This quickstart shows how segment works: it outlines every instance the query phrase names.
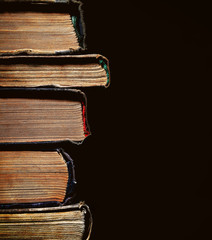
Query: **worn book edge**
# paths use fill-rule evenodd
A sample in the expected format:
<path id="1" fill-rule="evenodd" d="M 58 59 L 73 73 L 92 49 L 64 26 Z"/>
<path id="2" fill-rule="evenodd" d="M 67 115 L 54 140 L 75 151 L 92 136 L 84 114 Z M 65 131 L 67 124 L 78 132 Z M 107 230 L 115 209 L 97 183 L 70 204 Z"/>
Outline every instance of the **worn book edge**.
<path id="1" fill-rule="evenodd" d="M 68 171 L 68 176 L 69 176 L 67 185 L 66 189 L 66 193 L 65 197 L 63 201 L 63 205 L 64 203 L 65 205 L 72 202 L 75 190 L 77 183 L 75 176 L 75 170 L 74 163 L 72 159 L 69 154 L 65 152 L 62 148 L 58 149 L 57 150 L 58 154 L 62 155 L 62 156 L 65 161 L 67 165 Z"/>
<path id="2" fill-rule="evenodd" d="M 17 63 L 23 61 L 26 65 L 27 63 L 27 59 L 31 61 L 33 61 L 37 62 L 38 60 L 47 62 L 49 60 L 57 60 L 59 66 L 61 63 L 60 59 L 61 60 L 68 60 L 70 63 L 79 62 L 79 63 L 92 61 L 96 62 L 105 70 L 107 78 L 107 81 L 105 85 L 106 88 L 110 85 L 111 79 L 109 63 L 109 60 L 104 56 L 100 54 L 77 54 L 69 55 L 71 54 L 57 55 L 42 55 L 30 54 L 28 51 L 24 53 L 26 54 L 16 52 L 16 54 L 12 55 L 5 54 L 0 56 L 0 63 L 5 64 L 10 64 L 14 61 Z M 73 89 L 73 87 L 61 87 L 64 88 L 69 89 Z M 53 87 L 60 87 L 62 86 L 53 85 Z M 45 86 L 44 84 L 43 87 Z"/>
<path id="3" fill-rule="evenodd" d="M 86 46 L 85 39 L 86 35 L 85 28 L 84 17 L 82 8 L 83 4 L 81 1 L 73 0 L 53 0 L 48 1 L 32 0 L 0 0 L 0 13 L 5 12 L 13 12 L 15 8 L 15 12 L 22 11 L 37 11 L 58 12 L 65 12 L 69 13 L 70 17 L 70 21 L 72 22 L 75 32 L 78 41 L 79 47 L 78 49 L 74 49 L 70 48 L 65 50 L 57 51 L 53 52 L 53 51 L 42 51 L 31 49 L 19 49 L 7 51 L 1 50 L 0 55 L 15 54 L 71 54 L 77 52 L 86 50 Z"/>
<path id="4" fill-rule="evenodd" d="M 81 202 L 69 205 L 65 205 L 53 207 L 33 208 L 25 208 L 7 209 L 0 209 L 0 217 L 1 219 L 1 214 L 13 214 L 32 213 L 39 213 L 52 212 L 71 211 L 75 211 L 79 210 L 83 212 L 85 217 L 85 225 L 86 227 L 84 232 L 83 237 L 84 240 L 88 240 L 90 237 L 92 229 L 93 224 L 93 220 L 92 215 L 90 209 L 87 204 L 86 205 L 84 201 L 81 201 Z"/>
<path id="5" fill-rule="evenodd" d="M 75 144 L 82 144 L 85 139 L 91 134 L 90 128 L 88 123 L 87 114 L 87 99 L 85 93 L 79 90 L 67 88 L 11 88 L 3 87 L 1 88 L 0 89 L 0 98 L 22 98 L 43 99 L 61 99 L 60 97 L 64 97 L 62 99 L 70 100 L 77 101 L 81 102 L 82 112 L 83 127 L 84 133 L 84 139 L 80 141 L 75 141 L 70 139 L 68 140 L 54 141 L 50 141 L 28 142 L 20 142 L 18 143 L 14 142 L 12 143 L 8 142 L 4 142 L 0 143 L 0 145 L 6 145 L 15 144 L 20 145 L 26 143 L 30 144 L 39 143 L 37 144 L 44 143 L 48 144 L 53 143 L 58 143 L 62 142 L 67 141 L 71 142 Z"/>
<path id="6" fill-rule="evenodd" d="M 60 149 L 50 150 L 25 150 L 21 150 L 20 148 L 20 151 L 47 152 L 55 152 L 55 154 L 59 154 L 63 159 L 65 161 L 68 172 L 68 181 L 66 187 L 66 193 L 64 198 L 62 202 L 56 201 L 35 202 L 33 203 L 14 203 L 0 204 L 0 209 L 7 209 L 20 208 L 24 208 L 29 207 L 27 208 L 42 207 L 55 206 L 64 205 L 72 203 L 74 196 L 77 183 L 75 176 L 75 170 L 74 163 L 72 159 L 69 154 L 65 152 L 62 148 L 58 148 Z M 18 149 L 16 150 L 11 150 L 14 151 L 19 151 Z M 0 151 L 4 151 L 5 150 L 0 150 Z"/>
<path id="7" fill-rule="evenodd" d="M 12 2 L 19 3 L 23 2 L 23 3 L 27 2 L 32 3 L 69 3 L 70 1 L 75 2 L 72 0 L 0 0 L 0 3 L 4 2 L 9 3 L 7 2 L 11 3 Z"/>

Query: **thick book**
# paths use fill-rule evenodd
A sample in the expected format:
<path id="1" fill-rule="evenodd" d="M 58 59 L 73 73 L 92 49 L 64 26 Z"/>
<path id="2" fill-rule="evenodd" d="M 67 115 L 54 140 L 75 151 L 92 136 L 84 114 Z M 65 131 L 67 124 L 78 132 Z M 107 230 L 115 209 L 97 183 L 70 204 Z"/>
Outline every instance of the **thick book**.
<path id="1" fill-rule="evenodd" d="M 109 64 L 107 59 L 103 56 L 98 54 L 79 54 L 75 55 L 47 56 L 0 56 L 0 87 L 26 87 L 49 86 L 69 87 L 73 87 L 108 86 L 110 82 Z"/>
<path id="2" fill-rule="evenodd" d="M 85 44 L 84 39 L 85 35 L 85 31 L 81 7 L 80 3 L 71 1 L 69 4 L 40 4 L 9 2 L 0 2 L 0 55 L 15 54 L 56 54 L 73 53 L 85 49 Z"/>
<path id="3" fill-rule="evenodd" d="M 0 143 L 16 143 L 51 142 L 70 141 L 76 143 L 81 143 L 90 133 L 87 121 L 86 112 L 86 99 L 84 94 L 80 90 L 54 89 L 38 88 L 24 89 L 14 89 L 2 88 L 0 91 Z"/>
<path id="4" fill-rule="evenodd" d="M 6 209 L 0 209 L 0 239 L 19 239 L 21 240 L 26 239 L 30 240 L 34 239 L 39 240 L 43 239 L 48 240 L 88 240 L 90 236 L 92 228 L 92 216 L 89 207 L 82 202 L 80 203 L 65 206 L 49 207 L 40 208 Z"/>
<path id="5" fill-rule="evenodd" d="M 74 191 L 76 183 L 73 161 L 69 155 L 61 149 L 55 151 L 0 151 L 0 206 L 1 208 L 19 204 L 37 205 L 58 205 L 58 204 L 71 201 Z"/>

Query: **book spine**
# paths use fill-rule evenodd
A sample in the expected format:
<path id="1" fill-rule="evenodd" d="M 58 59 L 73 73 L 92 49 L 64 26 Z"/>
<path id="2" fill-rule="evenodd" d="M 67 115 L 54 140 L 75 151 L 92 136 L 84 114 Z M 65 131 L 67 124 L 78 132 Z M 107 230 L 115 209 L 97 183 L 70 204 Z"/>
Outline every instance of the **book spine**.
<path id="1" fill-rule="evenodd" d="M 74 163 L 72 159 L 68 153 L 67 153 L 62 149 L 57 149 L 58 153 L 62 155 L 63 158 L 66 162 L 68 170 L 69 176 L 68 182 L 67 184 L 66 195 L 64 199 L 63 204 L 65 205 L 72 202 L 74 195 L 77 182 L 76 181 L 75 174 L 75 170 Z"/>
<path id="2" fill-rule="evenodd" d="M 79 204 L 79 208 L 83 213 L 84 211 L 86 226 L 86 228 L 83 235 L 83 239 L 85 240 L 89 240 L 91 235 L 93 224 L 93 220 L 91 212 L 89 206 L 83 202 L 80 202 Z"/>
<path id="3" fill-rule="evenodd" d="M 86 49 L 85 38 L 86 33 L 85 32 L 85 25 L 84 21 L 82 8 L 83 4 L 81 1 L 73 0 L 70 2 L 69 3 L 69 11 L 71 19 L 76 35 L 76 36 L 78 40 L 79 45 L 82 51 Z M 59 1 L 61 0 L 57 0 Z"/>
<path id="4" fill-rule="evenodd" d="M 82 50 L 84 50 L 86 49 L 85 38 L 86 33 L 85 32 L 85 26 L 83 17 L 83 13 L 81 7 L 83 5 L 79 4 L 78 9 L 78 11 L 73 12 L 73 15 L 71 15 L 71 19 L 73 26 L 75 30 L 76 35 L 78 40 L 79 46 L 80 46 Z"/>
<path id="5" fill-rule="evenodd" d="M 109 62 L 107 58 L 101 55 L 97 55 L 97 60 L 98 58 L 99 63 L 104 70 L 106 71 L 107 81 L 105 87 L 108 87 L 110 84 L 110 77 L 111 79 L 110 74 Z"/>

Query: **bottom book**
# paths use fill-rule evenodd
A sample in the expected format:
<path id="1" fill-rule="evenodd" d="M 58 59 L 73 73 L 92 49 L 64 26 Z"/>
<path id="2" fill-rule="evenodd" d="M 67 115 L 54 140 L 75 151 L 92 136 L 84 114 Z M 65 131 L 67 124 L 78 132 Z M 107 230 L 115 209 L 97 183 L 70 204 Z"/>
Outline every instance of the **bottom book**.
<path id="1" fill-rule="evenodd" d="M 88 206 L 82 202 L 79 203 L 65 206 L 38 208 L 0 209 L 0 239 L 31 239 L 36 240 L 40 239 L 53 240 L 80 240 L 84 239 L 88 240 L 90 237 L 92 226 L 92 216 Z"/>

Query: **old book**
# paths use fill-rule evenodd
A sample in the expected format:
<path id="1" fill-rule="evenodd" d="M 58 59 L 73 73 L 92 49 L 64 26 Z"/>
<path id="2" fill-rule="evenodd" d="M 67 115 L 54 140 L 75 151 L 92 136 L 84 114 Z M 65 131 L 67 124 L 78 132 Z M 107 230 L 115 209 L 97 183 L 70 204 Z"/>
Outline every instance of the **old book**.
<path id="1" fill-rule="evenodd" d="M 71 53 L 85 48 L 84 41 L 84 25 L 79 2 L 71 2 L 68 4 L 44 4 L 16 3 L 0 3 L 0 55 L 9 54 L 18 54 L 22 53 L 39 54 L 54 54 Z"/>
<path id="2" fill-rule="evenodd" d="M 108 60 L 104 57 L 100 55 L 96 54 L 81 54 L 77 55 L 72 55 L 50 56 L 0 56 L 0 86 L 5 87 L 27 87 L 48 86 L 50 85 L 62 87 L 79 87 L 102 86 L 108 86 L 110 81 L 110 77 Z"/>
<path id="3" fill-rule="evenodd" d="M 0 239 L 26 239 L 30 240 L 34 239 L 39 240 L 43 239 L 48 240 L 80 240 L 84 239 L 88 240 L 90 236 L 92 228 L 92 217 L 89 208 L 86 204 L 82 203 L 78 203 L 72 205 L 52 207 L 38 208 L 11 209 L 0 209 Z"/>
<path id="4" fill-rule="evenodd" d="M 56 151 L 0 151 L 0 206 L 14 204 L 28 204 L 32 203 L 34 204 L 39 203 L 39 205 L 48 205 L 52 204 L 56 205 L 60 203 L 66 202 L 71 200 L 76 182 L 75 177 L 73 162 L 69 155 L 60 149 Z"/>
<path id="5" fill-rule="evenodd" d="M 82 142 L 90 133 L 86 116 L 86 101 L 85 96 L 80 90 L 54 89 L 48 89 L 44 88 L 36 89 L 12 89 L 2 88 L 0 92 L 0 143 L 11 143 L 38 142 L 61 141 L 70 141 L 78 143 Z"/>
<path id="6" fill-rule="evenodd" d="M 74 1 L 72 0 L 0 0 L 0 4 L 2 2 L 24 2 L 39 3 L 69 3 L 70 1 Z"/>

